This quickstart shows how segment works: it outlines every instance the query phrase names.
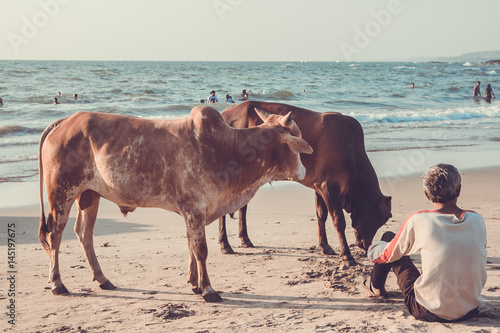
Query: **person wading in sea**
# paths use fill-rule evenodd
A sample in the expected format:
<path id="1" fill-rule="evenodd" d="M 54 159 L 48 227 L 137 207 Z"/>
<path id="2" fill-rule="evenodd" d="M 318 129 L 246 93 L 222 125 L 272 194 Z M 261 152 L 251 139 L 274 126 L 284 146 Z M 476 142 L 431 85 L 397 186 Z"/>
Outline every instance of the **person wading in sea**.
<path id="1" fill-rule="evenodd" d="M 480 82 L 479 80 L 473 90 L 473 97 L 476 97 L 481 96 L 480 91 Z"/>
<path id="2" fill-rule="evenodd" d="M 492 89 L 490 84 L 488 84 L 486 89 L 484 91 L 484 97 L 486 101 L 491 102 L 492 96 L 494 97 L 492 98 L 496 98 L 496 97 Z"/>

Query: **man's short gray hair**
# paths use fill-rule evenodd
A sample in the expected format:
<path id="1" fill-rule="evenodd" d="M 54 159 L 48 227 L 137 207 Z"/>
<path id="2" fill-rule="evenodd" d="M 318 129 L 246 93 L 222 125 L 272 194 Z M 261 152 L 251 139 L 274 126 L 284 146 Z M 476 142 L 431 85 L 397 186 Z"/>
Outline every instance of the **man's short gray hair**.
<path id="1" fill-rule="evenodd" d="M 461 177 L 459 172 L 453 165 L 445 164 L 439 164 L 434 166 L 433 166 L 426 170 L 423 176 L 423 184 L 425 192 L 431 201 L 437 203 L 443 203 L 449 201 L 458 197 L 460 193 L 461 183 Z"/>

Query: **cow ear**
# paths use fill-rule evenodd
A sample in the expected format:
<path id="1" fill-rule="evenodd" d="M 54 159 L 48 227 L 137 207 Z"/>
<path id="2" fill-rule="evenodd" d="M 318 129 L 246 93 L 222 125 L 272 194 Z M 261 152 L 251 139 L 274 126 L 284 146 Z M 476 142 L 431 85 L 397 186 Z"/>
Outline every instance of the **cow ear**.
<path id="1" fill-rule="evenodd" d="M 283 116 L 280 117 L 280 119 L 279 123 L 284 127 L 289 127 L 291 126 L 293 122 L 291 114 L 291 112 L 290 111 L 287 115 Z"/>
<path id="2" fill-rule="evenodd" d="M 301 153 L 310 154 L 314 153 L 312 148 L 306 141 L 301 138 L 290 135 L 286 135 L 285 142 L 293 153 Z"/>
<path id="3" fill-rule="evenodd" d="M 264 123 L 271 117 L 271 114 L 268 113 L 263 110 L 256 108 L 254 108 L 254 109 L 256 113 L 259 117 Z"/>

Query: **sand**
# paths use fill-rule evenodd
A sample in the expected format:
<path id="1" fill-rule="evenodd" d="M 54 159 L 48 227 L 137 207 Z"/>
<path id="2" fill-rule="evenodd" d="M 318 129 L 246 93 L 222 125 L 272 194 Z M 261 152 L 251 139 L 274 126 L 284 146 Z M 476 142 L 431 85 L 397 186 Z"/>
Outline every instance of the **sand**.
<path id="1" fill-rule="evenodd" d="M 221 303 L 205 303 L 199 295 L 193 294 L 187 282 L 187 242 L 184 221 L 176 214 L 157 209 L 138 209 L 124 218 L 114 204 L 102 200 L 95 231 L 94 243 L 103 272 L 118 288 L 112 291 L 101 290 L 92 279 L 83 252 L 73 231 L 75 210 L 66 228 L 61 249 L 60 262 L 63 281 L 72 294 L 68 296 L 52 296 L 48 282 L 49 261 L 37 238 L 39 207 L 35 205 L 0 209 L 0 304 L 4 314 L 10 302 L 6 244 L 8 224 L 15 223 L 16 265 L 15 326 L 8 323 L 9 317 L 2 315 L 0 326 L 6 332 L 128 332 L 142 331 L 161 332 L 179 331 L 202 332 L 283 332 L 287 331 L 334 332 L 500 332 L 500 168 L 463 170 L 463 188 L 459 203 L 462 208 L 475 210 L 484 216 L 488 233 L 488 280 L 483 291 L 484 300 L 479 317 L 462 323 L 446 324 L 416 321 L 406 310 L 393 276 L 386 282 L 391 298 L 384 300 L 369 297 L 359 283 L 359 277 L 369 272 L 371 265 L 361 250 L 351 247 L 359 266 L 343 269 L 339 256 L 324 256 L 317 245 L 317 229 L 313 191 L 298 184 L 289 183 L 263 187 L 251 202 L 248 209 L 249 235 L 256 248 L 241 248 L 237 236 L 237 221 L 228 221 L 229 239 L 237 255 L 222 255 L 217 244 L 218 222 L 207 226 L 209 253 L 207 265 L 212 285 L 224 297 Z M 377 239 L 387 230 L 397 231 L 403 220 L 412 212 L 433 207 L 423 196 L 420 175 L 407 175 L 392 179 L 380 179 L 384 194 L 393 196 L 393 217 L 376 234 Z M 338 240 L 330 219 L 327 228 L 330 243 L 338 253 Z M 350 225 L 346 231 L 349 243 L 354 244 L 354 235 Z"/>

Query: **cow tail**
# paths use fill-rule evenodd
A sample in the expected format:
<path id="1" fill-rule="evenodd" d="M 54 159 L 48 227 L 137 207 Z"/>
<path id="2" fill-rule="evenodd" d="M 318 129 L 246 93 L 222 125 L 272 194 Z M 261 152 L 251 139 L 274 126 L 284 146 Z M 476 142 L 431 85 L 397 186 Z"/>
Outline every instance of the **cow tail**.
<path id="1" fill-rule="evenodd" d="M 41 212 L 40 222 L 38 235 L 41 243 L 44 249 L 48 252 L 50 251 L 50 246 L 47 239 L 48 227 L 45 216 L 44 208 L 43 187 L 43 171 L 42 154 L 42 150 L 43 144 L 48 134 L 55 128 L 56 128 L 63 119 L 62 119 L 53 123 L 46 128 L 42 134 L 39 144 L 38 155 L 39 184 L 39 185 Z M 49 220 L 53 217 L 49 216 Z"/>

